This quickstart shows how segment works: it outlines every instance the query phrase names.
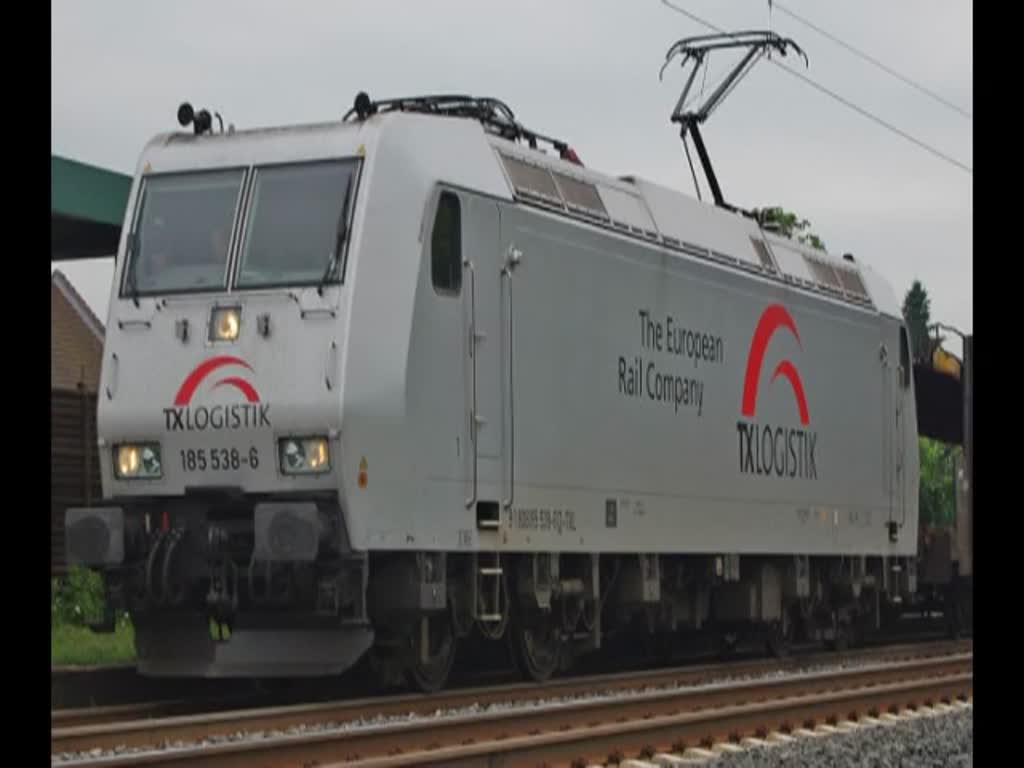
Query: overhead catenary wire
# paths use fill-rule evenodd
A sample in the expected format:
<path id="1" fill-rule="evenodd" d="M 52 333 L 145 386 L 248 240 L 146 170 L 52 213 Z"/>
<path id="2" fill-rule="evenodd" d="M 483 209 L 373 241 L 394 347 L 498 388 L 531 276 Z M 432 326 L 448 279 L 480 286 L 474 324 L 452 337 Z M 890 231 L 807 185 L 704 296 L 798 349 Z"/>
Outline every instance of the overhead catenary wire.
<path id="1" fill-rule="evenodd" d="M 877 116 L 794 69 L 773 58 L 769 60 L 784 71 L 796 77 L 842 104 L 890 131 L 952 165 L 968 173 L 973 174 L 972 168 Z M 721 28 L 678 6 L 668 0 L 661 0 L 665 6 L 718 33 L 733 37 L 730 33 Z"/>
<path id="2" fill-rule="evenodd" d="M 920 140 L 910 134 L 887 122 L 834 92 L 826 88 L 805 75 L 779 62 L 775 61 L 777 65 L 794 76 L 802 80 L 814 88 L 828 95 L 853 110 L 940 158 L 968 173 L 974 174 L 972 168 Z"/>
<path id="3" fill-rule="evenodd" d="M 815 31 L 826 38 L 899 80 L 923 93 L 938 102 L 968 119 L 973 120 L 973 114 L 967 111 L 917 82 L 902 74 L 873 57 L 861 51 L 787 8 L 776 0 L 772 0 L 773 7 L 800 23 Z"/>

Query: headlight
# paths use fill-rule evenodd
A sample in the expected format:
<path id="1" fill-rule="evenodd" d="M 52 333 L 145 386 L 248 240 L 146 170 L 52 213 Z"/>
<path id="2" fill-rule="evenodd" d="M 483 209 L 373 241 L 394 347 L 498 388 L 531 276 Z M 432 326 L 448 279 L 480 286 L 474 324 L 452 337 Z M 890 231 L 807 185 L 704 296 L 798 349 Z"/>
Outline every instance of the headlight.
<path id="1" fill-rule="evenodd" d="M 210 341 L 232 341 L 237 339 L 240 326 L 240 307 L 219 307 L 213 309 L 211 316 Z"/>
<path id="2" fill-rule="evenodd" d="M 154 479 L 162 477 L 162 468 L 159 445 L 155 443 L 142 443 L 140 444 L 122 444 L 114 446 L 114 471 L 116 476 L 121 479 Z"/>
<path id="3" fill-rule="evenodd" d="M 330 467 L 328 442 L 326 438 L 320 437 L 312 438 L 290 438 L 282 439 L 279 443 L 279 454 L 281 471 L 287 474 L 306 474 L 326 472 Z"/>

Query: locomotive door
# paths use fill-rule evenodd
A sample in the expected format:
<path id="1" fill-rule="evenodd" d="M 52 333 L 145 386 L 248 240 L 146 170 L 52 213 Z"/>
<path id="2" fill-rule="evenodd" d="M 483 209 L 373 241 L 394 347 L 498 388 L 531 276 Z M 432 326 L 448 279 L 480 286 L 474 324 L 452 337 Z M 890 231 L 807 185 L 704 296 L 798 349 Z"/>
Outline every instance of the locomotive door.
<path id="1" fill-rule="evenodd" d="M 894 396 L 893 391 L 894 367 L 890 359 L 887 344 L 883 341 L 881 351 L 881 400 L 882 416 L 881 420 L 882 456 L 882 480 L 885 510 L 887 520 L 890 524 L 895 520 L 893 456 L 894 438 L 893 432 L 894 420 Z"/>
<path id="2" fill-rule="evenodd" d="M 908 338 L 905 326 L 901 325 L 899 329 L 899 363 L 894 389 L 894 401 L 893 405 L 895 421 L 894 437 L 895 443 L 893 459 L 895 476 L 894 499 L 894 517 L 902 527 L 906 520 L 906 497 L 908 490 L 906 486 L 905 456 L 907 435 L 906 422 L 906 399 L 910 393 L 910 384 L 912 375 L 912 368 Z"/>
<path id="3" fill-rule="evenodd" d="M 478 524 L 485 520 L 484 528 L 497 527 L 499 504 L 504 494 L 504 410 L 501 405 L 504 387 L 506 338 L 503 332 L 503 267 L 499 236 L 499 210 L 496 203 L 467 195 L 463 199 L 462 230 L 464 239 L 463 255 L 469 290 L 465 292 L 467 353 L 469 357 L 468 413 L 471 448 L 468 452 L 470 492 L 467 497 L 467 506 L 476 507 Z"/>
<path id="4" fill-rule="evenodd" d="M 882 370 L 882 406 L 883 410 L 882 429 L 883 484 L 888 523 L 902 526 L 905 521 L 905 446 L 906 435 L 904 398 L 909 389 L 909 382 L 911 374 L 909 348 L 905 329 L 900 327 L 899 356 L 896 360 L 890 359 L 887 348 L 883 343 Z"/>

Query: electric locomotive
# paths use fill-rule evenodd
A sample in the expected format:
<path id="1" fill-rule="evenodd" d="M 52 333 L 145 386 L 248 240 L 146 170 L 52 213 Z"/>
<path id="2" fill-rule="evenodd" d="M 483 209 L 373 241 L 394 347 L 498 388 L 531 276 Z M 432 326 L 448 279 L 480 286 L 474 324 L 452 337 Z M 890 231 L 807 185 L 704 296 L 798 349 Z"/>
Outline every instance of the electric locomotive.
<path id="1" fill-rule="evenodd" d="M 369 657 L 389 680 L 401 676 L 425 691 L 443 686 L 469 636 L 505 643 L 527 677 L 541 681 L 626 629 L 675 644 L 690 634 L 752 635 L 777 652 L 799 636 L 841 645 L 916 590 L 918 468 L 910 342 L 894 291 L 876 271 L 789 240 L 723 200 L 716 180 L 714 206 L 637 177 L 614 177 L 585 167 L 568 143 L 529 130 L 497 99 L 441 95 L 374 101 L 361 92 L 344 120 L 312 125 L 215 132 L 208 111 L 178 110 L 184 130 L 157 136 L 143 150 L 130 193 L 112 288 L 97 412 L 105 504 L 66 512 L 69 559 L 103 571 L 109 605 L 131 612 L 141 673 L 166 676 L 313 676 L 339 673 Z M 674 112 L 705 156 L 696 115 Z"/>

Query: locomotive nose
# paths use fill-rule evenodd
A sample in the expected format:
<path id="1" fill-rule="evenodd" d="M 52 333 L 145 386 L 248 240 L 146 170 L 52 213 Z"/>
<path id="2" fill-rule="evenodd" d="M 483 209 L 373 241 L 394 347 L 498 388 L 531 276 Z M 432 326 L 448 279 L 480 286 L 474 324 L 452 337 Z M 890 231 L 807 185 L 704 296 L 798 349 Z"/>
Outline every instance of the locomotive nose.
<path id="1" fill-rule="evenodd" d="M 265 293 L 181 297 L 110 339 L 117 346 L 116 359 L 108 368 L 105 384 L 108 397 L 100 403 L 99 424 L 105 470 L 120 492 L 128 496 L 169 497 L 194 489 L 234 487 L 245 493 L 327 491 L 334 487 L 341 408 L 337 375 L 343 338 L 334 311 L 314 287 L 300 292 L 276 290 Z M 154 349 L 161 351 L 159 371 L 154 364 Z"/>

